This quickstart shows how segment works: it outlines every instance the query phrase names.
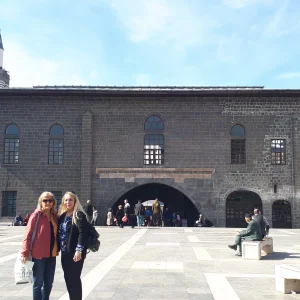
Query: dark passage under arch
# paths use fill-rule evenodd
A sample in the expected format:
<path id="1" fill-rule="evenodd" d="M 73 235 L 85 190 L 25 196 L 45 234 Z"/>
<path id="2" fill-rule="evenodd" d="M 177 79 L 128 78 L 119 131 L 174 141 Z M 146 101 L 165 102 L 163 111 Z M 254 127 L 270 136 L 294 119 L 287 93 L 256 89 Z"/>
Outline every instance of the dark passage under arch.
<path id="1" fill-rule="evenodd" d="M 273 228 L 292 228 L 291 206 L 289 202 L 284 200 L 278 200 L 273 203 L 272 208 L 272 220 Z"/>
<path id="2" fill-rule="evenodd" d="M 247 224 L 245 221 L 245 214 L 248 213 L 253 214 L 254 207 L 262 210 L 262 203 L 261 199 L 258 194 L 254 192 L 244 190 L 246 191 L 237 191 L 233 192 L 227 197 L 226 204 L 226 227 L 239 227 L 243 228 L 247 226 Z"/>
<path id="3" fill-rule="evenodd" d="M 143 202 L 147 200 L 152 200 L 156 198 L 160 201 L 164 203 L 164 207 L 167 207 L 172 214 L 174 212 L 180 215 L 182 219 L 187 219 L 188 226 L 193 226 L 195 222 L 199 217 L 199 213 L 197 209 L 190 199 L 182 193 L 176 189 L 167 185 L 155 183 L 150 183 L 152 184 L 147 184 L 136 187 L 126 193 L 115 203 L 113 207 L 113 211 L 116 211 L 118 205 L 124 205 L 124 199 L 127 199 L 133 209 L 135 205 L 140 199 Z"/>

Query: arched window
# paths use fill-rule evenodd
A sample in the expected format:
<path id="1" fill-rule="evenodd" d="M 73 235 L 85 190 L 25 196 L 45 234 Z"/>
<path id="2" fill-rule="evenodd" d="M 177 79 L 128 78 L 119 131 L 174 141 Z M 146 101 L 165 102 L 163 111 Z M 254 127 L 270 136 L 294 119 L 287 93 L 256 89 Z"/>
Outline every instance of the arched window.
<path id="1" fill-rule="evenodd" d="M 245 137 L 245 130 L 243 126 L 239 125 L 236 125 L 232 127 L 231 132 L 231 137 Z"/>
<path id="2" fill-rule="evenodd" d="M 64 144 L 64 130 L 62 126 L 57 124 L 51 127 L 49 135 L 50 137 L 49 142 L 49 146 L 48 163 L 51 164 L 63 164 Z"/>
<path id="3" fill-rule="evenodd" d="M 161 134 L 146 134 L 144 140 L 144 165 L 159 165 L 163 164 L 164 146 L 164 136 Z"/>
<path id="4" fill-rule="evenodd" d="M 231 136 L 231 164 L 245 164 L 246 162 L 246 136 L 244 127 L 241 125 L 237 124 L 232 127 L 230 132 Z"/>
<path id="5" fill-rule="evenodd" d="M 5 134 L 5 138 L 4 143 L 5 147 L 4 156 L 4 164 L 18 164 L 19 162 L 19 142 L 20 144 L 19 135 L 19 127 L 15 124 L 11 124 L 6 127 Z"/>
<path id="6" fill-rule="evenodd" d="M 147 130 L 164 130 L 164 124 L 161 118 L 155 115 L 151 115 L 153 116 L 148 117 L 145 123 L 144 129 Z"/>

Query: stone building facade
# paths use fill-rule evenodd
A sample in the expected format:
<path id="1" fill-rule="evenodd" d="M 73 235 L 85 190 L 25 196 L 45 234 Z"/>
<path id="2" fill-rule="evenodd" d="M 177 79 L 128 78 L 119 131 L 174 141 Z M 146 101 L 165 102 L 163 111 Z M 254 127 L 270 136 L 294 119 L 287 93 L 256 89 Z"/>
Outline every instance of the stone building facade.
<path id="1" fill-rule="evenodd" d="M 160 200 L 187 219 L 201 212 L 217 226 L 240 226 L 244 213 L 258 205 L 273 227 L 290 227 L 299 228 L 300 198 L 299 190 L 300 168 L 300 90 L 270 90 L 259 87 L 179 87 L 144 88 L 140 87 L 37 87 L 26 89 L 0 89 L 0 212 L 3 217 L 16 212 L 27 213 L 33 210 L 41 192 L 46 190 L 54 192 L 59 199 L 65 191 L 72 190 L 78 194 L 82 202 L 91 199 L 101 216 L 99 224 L 104 224 L 107 209 L 123 201 L 126 196 L 134 204 L 138 199 L 147 200 L 150 194 L 145 195 L 147 187 L 165 195 Z M 152 148 L 159 151 L 152 164 L 146 150 Z M 167 199 L 169 194 L 173 192 L 172 199 Z M 155 126 L 156 121 L 163 125 Z"/>

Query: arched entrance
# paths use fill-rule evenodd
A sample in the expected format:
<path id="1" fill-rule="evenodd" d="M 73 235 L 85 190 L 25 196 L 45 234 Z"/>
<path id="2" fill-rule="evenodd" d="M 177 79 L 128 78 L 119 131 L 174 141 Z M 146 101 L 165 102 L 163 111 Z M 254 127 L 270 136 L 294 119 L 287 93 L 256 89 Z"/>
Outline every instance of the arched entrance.
<path id="1" fill-rule="evenodd" d="M 273 228 L 292 228 L 291 206 L 289 202 L 284 200 L 278 200 L 273 203 L 272 208 L 272 220 Z"/>
<path id="2" fill-rule="evenodd" d="M 199 212 L 191 200 L 187 197 L 181 192 L 174 188 L 167 185 L 156 183 L 151 183 L 136 187 L 126 193 L 121 197 L 118 200 L 113 206 L 113 210 L 116 210 L 118 205 L 123 204 L 124 199 L 127 199 L 133 208 L 139 199 L 143 202 L 147 200 L 151 200 L 157 198 L 164 203 L 164 208 L 168 208 L 171 213 L 175 212 L 180 215 L 182 219 L 187 219 L 187 226 L 193 226 L 196 220 L 199 216 Z"/>
<path id="3" fill-rule="evenodd" d="M 253 213 L 254 208 L 258 208 L 262 211 L 262 203 L 261 199 L 257 193 L 250 191 L 234 191 L 227 197 L 226 202 L 226 227 L 246 227 L 245 216 L 246 213 Z"/>

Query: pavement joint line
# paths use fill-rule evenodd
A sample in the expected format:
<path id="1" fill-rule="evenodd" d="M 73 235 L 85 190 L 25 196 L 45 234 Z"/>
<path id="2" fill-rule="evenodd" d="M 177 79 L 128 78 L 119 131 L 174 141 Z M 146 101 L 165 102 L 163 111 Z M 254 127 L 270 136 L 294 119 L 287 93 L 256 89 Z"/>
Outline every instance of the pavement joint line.
<path id="1" fill-rule="evenodd" d="M 297 233 L 286 230 L 280 229 L 278 229 L 278 231 L 290 234 L 291 235 L 293 235 L 297 234 Z"/>
<path id="2" fill-rule="evenodd" d="M 212 258 L 208 252 L 204 247 L 193 247 L 193 250 L 198 260 L 212 260 Z"/>
<path id="3" fill-rule="evenodd" d="M 147 246 L 151 246 L 149 247 L 158 246 L 162 247 L 165 246 L 172 246 L 179 247 L 180 245 L 180 243 L 178 242 L 148 242 L 144 245 Z"/>
<path id="4" fill-rule="evenodd" d="M 18 252 L 11 254 L 0 258 L 0 264 L 8 261 L 13 259 L 17 257 Z"/>
<path id="5" fill-rule="evenodd" d="M 222 300 L 226 299 L 235 300 L 240 300 L 240 299 L 226 278 L 224 274 L 212 273 L 204 273 L 205 277 L 213 296 L 215 300 Z"/>
<path id="6" fill-rule="evenodd" d="M 189 241 L 189 242 L 194 243 L 200 242 L 197 236 L 193 235 L 189 235 L 187 236 Z"/>
<path id="7" fill-rule="evenodd" d="M 12 236 L 4 238 L 0 238 L 0 243 L 3 241 L 5 241 L 18 238 L 23 237 L 25 236 L 23 235 L 14 235 L 16 236 Z"/>
<path id="8" fill-rule="evenodd" d="M 154 235 L 176 235 L 179 233 L 175 232 L 177 233 L 171 232 L 160 232 L 156 233 L 151 233 Z"/>
<path id="9" fill-rule="evenodd" d="M 147 229 L 141 229 L 129 239 L 120 246 L 111 254 L 100 263 L 96 266 L 90 271 L 82 278 L 83 294 L 83 300 L 87 297 L 105 276 L 121 259 L 135 244 L 142 236 L 146 233 Z M 66 293 L 57 300 L 68 300 L 69 298 L 68 292 Z"/>

